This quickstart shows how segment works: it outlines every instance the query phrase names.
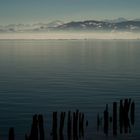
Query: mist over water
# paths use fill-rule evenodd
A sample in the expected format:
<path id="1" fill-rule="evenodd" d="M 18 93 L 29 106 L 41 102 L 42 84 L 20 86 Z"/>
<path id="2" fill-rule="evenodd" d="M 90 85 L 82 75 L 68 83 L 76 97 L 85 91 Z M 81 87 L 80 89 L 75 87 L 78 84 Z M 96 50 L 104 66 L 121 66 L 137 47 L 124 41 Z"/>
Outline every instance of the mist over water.
<path id="1" fill-rule="evenodd" d="M 56 31 L 58 32 L 33 32 L 25 33 L 27 32 L 9 33 L 0 33 L 0 39 L 140 39 L 140 33 L 138 32 L 124 32 L 126 31 L 118 32 L 114 31 L 110 32 L 88 32 L 78 31 L 80 32 L 72 31 L 65 32 L 59 31 L 61 32 Z"/>

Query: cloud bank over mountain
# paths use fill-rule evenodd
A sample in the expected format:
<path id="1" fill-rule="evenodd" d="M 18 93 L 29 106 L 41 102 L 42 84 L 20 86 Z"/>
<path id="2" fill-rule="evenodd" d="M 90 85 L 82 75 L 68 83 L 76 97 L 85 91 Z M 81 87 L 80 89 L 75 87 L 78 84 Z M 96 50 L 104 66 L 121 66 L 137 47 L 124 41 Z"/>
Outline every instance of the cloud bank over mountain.
<path id="1" fill-rule="evenodd" d="M 5 25 L 0 25 L 0 30 L 1 34 L 3 32 L 43 32 L 60 31 L 88 31 L 92 32 L 103 31 L 113 32 L 118 31 L 137 32 L 140 32 L 140 21 L 139 19 L 133 20 L 128 20 L 124 18 L 117 18 L 119 19 L 110 20 L 106 20 L 108 19 L 101 21 L 94 20 L 78 21 L 70 21 L 72 22 L 65 23 L 62 21 L 57 20 L 49 23 L 44 23 L 28 24 L 11 24 L 3 26 Z"/>
<path id="2" fill-rule="evenodd" d="M 11 24 L 3 26 L 1 24 L 0 29 L 0 39 L 140 39 L 140 21 L 139 19 L 133 20 L 128 20 L 124 18 L 117 18 L 119 19 L 110 20 L 106 20 L 108 19 L 101 21 L 94 20 L 78 21 L 73 21 L 66 23 L 62 21 L 58 20 L 48 23 L 44 23 L 26 24 Z"/>

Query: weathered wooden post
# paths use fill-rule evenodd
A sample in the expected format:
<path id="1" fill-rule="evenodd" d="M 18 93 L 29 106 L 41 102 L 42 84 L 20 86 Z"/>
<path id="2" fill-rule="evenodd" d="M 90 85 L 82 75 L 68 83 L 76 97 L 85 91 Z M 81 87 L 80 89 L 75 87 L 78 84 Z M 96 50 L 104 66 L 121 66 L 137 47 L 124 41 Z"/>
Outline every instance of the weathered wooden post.
<path id="1" fill-rule="evenodd" d="M 57 112 L 53 112 L 53 129 L 52 127 L 53 140 L 57 140 Z"/>
<path id="2" fill-rule="evenodd" d="M 34 115 L 33 118 L 32 126 L 30 135 L 29 139 L 32 140 L 38 140 L 38 122 L 37 115 Z"/>
<path id="3" fill-rule="evenodd" d="M 84 113 L 82 113 L 81 122 L 81 136 L 84 137 L 84 125 L 85 117 Z"/>
<path id="4" fill-rule="evenodd" d="M 119 119 L 120 131 L 121 135 L 123 133 L 124 121 L 124 111 L 123 100 L 120 100 L 119 114 Z"/>
<path id="5" fill-rule="evenodd" d="M 113 105 L 113 135 L 116 136 L 117 134 L 117 102 L 114 102 Z"/>
<path id="6" fill-rule="evenodd" d="M 81 138 L 81 134 L 82 124 L 82 114 L 83 113 L 79 112 L 79 138 Z"/>
<path id="7" fill-rule="evenodd" d="M 131 124 L 134 125 L 135 121 L 135 105 L 134 100 L 131 105 L 131 114 L 130 112 L 131 120 Z"/>
<path id="8" fill-rule="evenodd" d="M 131 101 L 131 99 L 127 100 L 129 99 L 125 99 L 124 104 L 124 127 L 125 133 L 128 133 L 128 128 L 131 129 L 130 126 L 129 117 L 129 113 Z"/>
<path id="9" fill-rule="evenodd" d="M 75 127 L 76 123 L 76 114 L 77 113 L 73 112 L 73 137 L 75 137 L 76 133 L 76 125 Z"/>
<path id="10" fill-rule="evenodd" d="M 78 110 L 75 112 L 73 112 L 73 139 L 77 139 L 78 137 L 78 129 L 77 131 L 78 127 L 77 129 L 78 125 Z"/>
<path id="11" fill-rule="evenodd" d="M 60 123 L 59 134 L 60 140 L 63 140 L 64 139 L 63 134 L 64 123 L 65 117 L 65 112 L 61 112 L 60 117 Z"/>
<path id="12" fill-rule="evenodd" d="M 15 136 L 14 129 L 13 127 L 9 129 L 9 140 L 15 140 Z"/>
<path id="13" fill-rule="evenodd" d="M 109 121 L 109 116 L 108 109 L 108 105 L 107 103 L 106 108 L 104 112 L 104 132 L 107 136 L 108 135 L 108 131 Z"/>
<path id="14" fill-rule="evenodd" d="M 40 136 L 40 140 L 44 140 L 45 139 L 44 132 L 43 120 L 43 116 L 41 115 L 39 115 L 38 118 L 39 130 Z"/>
<path id="15" fill-rule="evenodd" d="M 67 130 L 68 140 L 71 140 L 71 135 L 72 131 L 71 133 L 72 125 L 72 120 L 71 115 L 71 111 L 68 111 L 68 115 L 67 126 Z"/>
<path id="16" fill-rule="evenodd" d="M 57 133 L 57 112 L 53 112 L 53 130 L 52 128 L 53 133 Z"/>
<path id="17" fill-rule="evenodd" d="M 84 113 L 81 113 L 80 111 L 79 116 L 79 138 L 84 137 Z"/>
<path id="18" fill-rule="evenodd" d="M 79 110 L 76 110 L 76 113 L 75 120 L 76 118 L 75 123 L 75 127 L 76 133 L 78 136 L 78 122 L 79 114 Z"/>

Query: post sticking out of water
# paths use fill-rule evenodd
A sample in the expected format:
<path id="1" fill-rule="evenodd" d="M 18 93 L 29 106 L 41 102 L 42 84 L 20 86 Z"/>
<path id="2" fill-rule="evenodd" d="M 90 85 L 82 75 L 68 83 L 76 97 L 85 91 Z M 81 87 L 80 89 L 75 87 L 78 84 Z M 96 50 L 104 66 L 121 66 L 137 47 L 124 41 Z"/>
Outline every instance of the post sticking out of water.
<path id="1" fill-rule="evenodd" d="M 57 112 L 53 112 L 53 129 L 52 127 L 53 140 L 57 140 Z"/>
<path id="2" fill-rule="evenodd" d="M 82 114 L 81 127 L 81 132 L 83 138 L 84 136 L 84 124 L 85 116 L 83 112 Z"/>
<path id="3" fill-rule="evenodd" d="M 30 135 L 29 139 L 32 140 L 38 140 L 38 120 L 37 115 L 34 115 L 33 118 L 32 126 Z"/>
<path id="4" fill-rule="evenodd" d="M 78 139 L 78 124 L 79 114 L 79 110 L 76 110 L 76 112 L 73 112 L 73 139 Z"/>
<path id="5" fill-rule="evenodd" d="M 113 135 L 116 136 L 117 134 L 117 102 L 114 102 L 113 105 Z"/>
<path id="6" fill-rule="evenodd" d="M 131 124 L 134 125 L 135 121 L 135 105 L 134 100 L 131 105 L 131 114 L 130 112 L 131 120 Z"/>
<path id="7" fill-rule="evenodd" d="M 64 124 L 65 116 L 65 112 L 61 112 L 60 119 L 60 123 L 59 134 L 62 135 L 63 133 Z"/>
<path id="8" fill-rule="evenodd" d="M 73 137 L 75 137 L 77 133 L 76 126 L 76 114 L 77 113 L 73 112 Z"/>
<path id="9" fill-rule="evenodd" d="M 40 140 L 44 140 L 45 139 L 44 136 L 45 138 L 44 134 L 44 130 L 43 121 L 43 117 L 44 116 L 40 115 L 38 117 L 39 128 L 40 136 Z"/>
<path id="10" fill-rule="evenodd" d="M 84 137 L 84 113 L 81 113 L 80 111 L 79 116 L 79 138 Z"/>
<path id="11" fill-rule="evenodd" d="M 108 109 L 108 105 L 107 103 L 106 108 L 104 112 L 104 132 L 107 136 L 108 135 L 108 131 L 109 121 L 109 116 Z"/>
<path id="12" fill-rule="evenodd" d="M 67 130 L 68 140 L 72 139 L 71 138 L 71 135 L 72 131 L 71 133 L 72 125 L 72 120 L 71 115 L 71 111 L 69 111 L 68 114 L 67 126 Z"/>
<path id="13" fill-rule="evenodd" d="M 75 120 L 76 118 L 75 123 L 75 129 L 77 135 L 78 133 L 78 120 L 79 114 L 79 110 L 76 110 L 76 113 Z"/>
<path id="14" fill-rule="evenodd" d="M 124 125 L 124 132 L 127 133 L 128 133 L 128 130 L 131 130 L 130 125 L 129 117 L 129 113 L 130 109 L 131 99 L 127 100 L 129 99 L 125 99 L 124 104 L 124 121 L 123 119 Z"/>
<path id="15" fill-rule="evenodd" d="M 123 100 L 120 100 L 119 114 L 119 119 L 120 131 L 121 135 L 123 133 L 124 119 L 124 111 Z"/>
<path id="16" fill-rule="evenodd" d="M 9 140 L 15 140 L 14 128 L 10 128 L 9 131 Z"/>

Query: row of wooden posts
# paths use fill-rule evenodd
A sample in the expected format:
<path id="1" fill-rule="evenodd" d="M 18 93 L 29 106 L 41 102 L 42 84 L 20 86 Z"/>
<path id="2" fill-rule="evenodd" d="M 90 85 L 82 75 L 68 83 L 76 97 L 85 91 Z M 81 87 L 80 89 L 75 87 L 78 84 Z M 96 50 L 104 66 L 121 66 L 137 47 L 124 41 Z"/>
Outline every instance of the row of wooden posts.
<path id="1" fill-rule="evenodd" d="M 79 136 L 79 138 L 84 137 L 84 115 L 85 117 L 84 113 L 82 113 L 77 110 L 76 112 L 71 113 L 71 111 L 68 112 L 67 128 L 67 130 L 68 140 L 70 140 L 73 135 L 73 139 L 76 140 L 77 140 Z M 58 119 L 57 118 L 57 112 L 53 112 L 53 122 L 52 135 L 54 140 L 57 140 L 57 131 L 58 133 L 57 129 L 58 125 L 57 124 Z M 60 140 L 63 140 L 64 139 L 63 136 L 64 123 L 65 117 L 66 112 L 65 114 L 65 112 L 61 112 L 60 117 L 60 123 L 59 132 Z"/>
<path id="2" fill-rule="evenodd" d="M 131 127 L 133 127 L 135 122 L 135 102 L 130 99 L 123 99 L 125 100 L 120 100 L 119 106 L 118 108 L 117 102 L 113 102 L 112 115 L 113 116 L 109 115 L 112 113 L 110 113 L 108 108 L 108 104 L 107 104 L 105 109 L 103 113 L 103 118 L 104 122 L 103 126 L 104 128 L 104 132 L 107 136 L 109 132 L 109 129 L 114 130 L 112 131 L 114 136 L 116 136 L 118 132 L 119 129 L 120 134 L 126 133 L 124 134 L 131 133 Z M 97 118 L 97 128 L 98 132 L 101 125 L 102 116 L 101 118 L 98 113 Z M 112 127 L 109 128 L 110 124 L 112 124 Z"/>
<path id="3" fill-rule="evenodd" d="M 112 131 L 114 136 L 116 136 L 118 133 L 118 128 L 120 132 L 120 134 L 125 133 L 125 134 L 130 133 L 131 133 L 131 126 L 134 126 L 135 120 L 135 102 L 130 99 L 123 99 L 125 100 L 120 100 L 119 107 L 117 102 L 113 102 L 112 113 L 110 113 L 108 107 L 108 103 L 103 113 L 103 116 L 98 114 L 97 117 L 97 131 L 99 131 L 100 127 L 101 127 L 105 128 L 103 129 L 105 134 L 108 135 L 110 128 Z M 58 115 L 58 112 L 53 112 L 52 119 L 52 130 L 51 135 L 53 140 L 58 140 L 56 139 L 63 140 L 64 140 L 63 134 L 64 130 L 65 119 L 67 122 L 67 132 L 68 140 L 77 140 L 81 138 L 84 138 L 84 133 L 85 127 L 89 126 L 88 125 L 88 121 L 86 120 L 85 119 L 85 114 L 77 110 L 74 112 L 68 111 L 67 116 L 67 121 L 66 118 L 66 112 L 61 112 L 59 117 Z M 32 120 L 31 130 L 29 135 L 25 134 L 25 140 L 45 140 L 45 136 L 44 125 L 43 116 L 41 115 L 37 115 L 37 114 L 33 116 L 33 122 Z M 10 128 L 9 131 L 9 140 L 15 140 L 14 128 Z M 103 121 L 103 126 L 102 123 L 102 119 Z M 57 121 L 60 120 L 59 122 Z"/>
<path id="4" fill-rule="evenodd" d="M 78 110 L 75 112 L 68 111 L 67 124 L 67 132 L 68 140 L 74 139 L 72 140 L 77 140 L 84 137 L 84 129 L 85 125 L 87 128 L 88 124 L 88 121 L 85 121 L 85 117 L 84 113 L 80 112 Z M 25 134 L 25 140 L 45 140 L 45 135 L 43 117 L 42 115 L 37 115 L 37 114 L 33 116 L 32 124 L 31 126 L 31 130 L 29 135 Z M 52 123 L 52 130 L 51 135 L 53 140 L 58 140 L 56 139 L 62 140 L 64 139 L 63 134 L 64 128 L 64 124 L 66 116 L 66 112 L 61 112 L 60 117 L 61 118 L 58 118 L 58 114 L 57 112 L 53 112 Z M 15 140 L 14 128 L 10 128 L 9 131 L 9 140 Z M 58 119 L 60 120 L 59 124 L 58 126 Z M 59 129 L 58 128 L 59 125 Z M 58 137 L 59 135 L 59 139 Z"/>

